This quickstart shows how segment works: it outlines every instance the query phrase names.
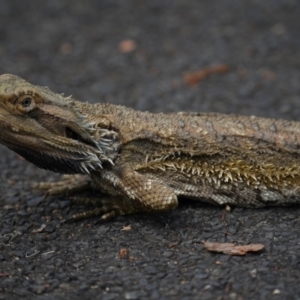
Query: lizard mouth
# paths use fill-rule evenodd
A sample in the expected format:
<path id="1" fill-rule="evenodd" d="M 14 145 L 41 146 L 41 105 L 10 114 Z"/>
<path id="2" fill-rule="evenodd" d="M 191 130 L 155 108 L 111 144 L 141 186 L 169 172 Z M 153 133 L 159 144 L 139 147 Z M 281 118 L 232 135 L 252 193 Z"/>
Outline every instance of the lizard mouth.
<path id="1" fill-rule="evenodd" d="M 99 171 L 103 168 L 103 164 L 113 165 L 118 155 L 118 151 L 120 143 L 117 132 L 106 130 L 99 130 L 96 132 L 89 128 L 86 130 L 74 122 L 69 126 L 58 126 L 55 133 L 47 131 L 47 135 L 43 130 L 42 134 L 36 135 L 18 129 L 15 133 L 8 136 L 4 135 L 0 136 L 2 143 L 23 157 L 28 161 L 43 169 L 65 174 L 73 174 L 80 173 L 89 174 L 94 171 Z"/>
<path id="2" fill-rule="evenodd" d="M 40 168 L 60 173 L 67 174 L 83 173 L 88 174 L 93 171 L 102 169 L 102 153 L 92 135 L 91 135 L 86 132 L 80 132 L 74 124 L 74 129 L 69 127 L 65 127 L 60 134 L 53 135 L 51 132 L 46 135 L 33 136 L 19 129 L 18 131 L 6 138 L 6 135 L 0 136 L 2 139 L 2 143 L 23 157 L 28 161 L 34 164 Z M 20 143 L 22 147 L 19 146 Z"/>
<path id="3" fill-rule="evenodd" d="M 78 145 L 78 141 L 74 141 L 73 145 L 66 146 L 62 145 L 53 147 L 52 143 L 46 140 L 40 141 L 39 142 L 39 147 L 36 147 L 37 143 L 33 142 L 32 145 L 20 147 L 14 143 L 10 142 L 5 143 L 7 147 L 11 149 L 23 157 L 28 161 L 40 168 L 63 174 L 77 174 L 81 173 L 88 174 L 93 171 L 102 170 L 102 162 L 96 149 L 88 145 L 81 144 L 80 149 L 77 149 L 75 144 Z"/>
<path id="4" fill-rule="evenodd" d="M 75 153 L 70 154 L 68 153 L 63 157 L 56 157 L 50 154 L 38 152 L 38 151 L 31 150 L 9 147 L 30 162 L 36 165 L 37 167 L 59 173 L 68 174 L 82 173 L 89 174 L 91 170 L 95 170 L 97 168 L 102 167 L 96 162 L 95 157 L 83 155 Z"/>

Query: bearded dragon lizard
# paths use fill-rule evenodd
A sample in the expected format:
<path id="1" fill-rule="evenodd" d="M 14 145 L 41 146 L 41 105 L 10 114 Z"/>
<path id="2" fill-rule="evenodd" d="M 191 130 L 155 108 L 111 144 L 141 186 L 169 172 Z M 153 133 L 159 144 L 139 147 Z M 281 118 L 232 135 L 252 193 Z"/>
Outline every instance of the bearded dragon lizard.
<path id="1" fill-rule="evenodd" d="M 57 183 L 40 183 L 38 187 L 48 190 L 49 195 L 87 188 L 92 188 L 99 192 L 99 197 L 89 200 L 98 206 L 94 209 L 85 211 L 74 216 L 75 219 L 98 215 L 104 220 L 120 215 L 131 214 L 137 212 L 158 212 L 177 208 L 179 196 L 200 200 L 217 205 L 230 205 L 246 207 L 262 207 L 272 205 L 287 205 L 300 203 L 300 122 L 260 118 L 251 116 L 228 115 L 213 113 L 193 113 L 183 112 L 166 114 L 143 112 L 120 106 L 102 103 L 92 104 L 80 102 L 53 92 L 47 88 L 33 85 L 16 76 L 6 74 L 0 76 L 0 142 L 41 168 L 65 174 L 70 174 Z"/>

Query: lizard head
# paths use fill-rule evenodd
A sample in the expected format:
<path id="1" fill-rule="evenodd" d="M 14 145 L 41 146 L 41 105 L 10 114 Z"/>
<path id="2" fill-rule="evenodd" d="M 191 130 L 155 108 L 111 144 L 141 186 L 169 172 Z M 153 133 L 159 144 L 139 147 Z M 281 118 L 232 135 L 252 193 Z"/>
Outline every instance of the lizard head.
<path id="1" fill-rule="evenodd" d="M 95 123 L 88 121 L 87 117 L 77 108 L 73 104 L 75 100 L 53 92 L 47 88 L 32 85 L 19 77 L 14 75 L 5 74 L 0 76 L 0 142 L 8 147 L 39 167 L 61 173 L 89 173 L 94 170 L 100 169 L 103 163 L 113 163 L 113 158 L 107 155 L 107 149 L 112 150 L 109 146 L 109 139 L 105 138 L 105 134 L 102 135 L 102 140 L 96 140 L 95 136 L 96 128 Z"/>

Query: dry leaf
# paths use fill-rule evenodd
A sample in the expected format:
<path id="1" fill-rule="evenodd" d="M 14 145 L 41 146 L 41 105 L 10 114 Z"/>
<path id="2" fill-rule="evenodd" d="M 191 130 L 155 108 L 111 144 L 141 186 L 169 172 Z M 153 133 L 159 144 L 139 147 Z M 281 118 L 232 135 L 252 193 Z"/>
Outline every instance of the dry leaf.
<path id="1" fill-rule="evenodd" d="M 62 55 L 67 55 L 71 53 L 73 50 L 73 45 L 71 43 L 67 42 L 63 43 L 60 47 L 60 53 L 64 54 Z"/>
<path id="2" fill-rule="evenodd" d="M 191 86 L 197 85 L 200 81 L 204 79 L 213 74 L 220 74 L 227 73 L 229 70 L 229 66 L 226 64 L 219 64 L 217 65 L 204 67 L 204 68 L 198 71 L 192 72 L 188 72 L 184 74 L 184 79 L 186 83 L 187 84 Z"/>
<path id="3" fill-rule="evenodd" d="M 264 249 L 264 245 L 260 244 L 256 244 L 242 245 L 237 246 L 232 243 L 225 243 L 207 242 L 203 242 L 204 247 L 208 250 L 210 251 L 217 252 L 221 252 L 225 254 L 232 255 L 239 255 L 241 256 L 246 254 L 249 252 L 256 252 L 260 251 Z"/>
<path id="4" fill-rule="evenodd" d="M 132 225 L 128 225 L 126 226 L 122 226 L 124 227 L 120 230 L 123 231 L 130 231 L 132 229 L 131 226 Z"/>
<path id="5" fill-rule="evenodd" d="M 261 76 L 264 80 L 269 81 L 273 81 L 275 80 L 277 76 L 275 75 L 277 74 L 272 71 L 267 69 L 262 69 L 261 72 Z"/>
<path id="6" fill-rule="evenodd" d="M 138 258 L 134 256 L 130 256 L 129 259 L 129 261 L 133 262 L 137 260 Z"/>
<path id="7" fill-rule="evenodd" d="M 122 258 L 122 259 L 127 257 L 128 255 L 128 249 L 126 248 L 121 248 L 119 252 L 119 257 Z"/>
<path id="8" fill-rule="evenodd" d="M 120 52 L 122 53 L 126 53 L 134 51 L 137 47 L 137 43 L 134 40 L 130 39 L 125 39 L 127 40 L 124 40 L 120 42 L 118 47 Z"/>

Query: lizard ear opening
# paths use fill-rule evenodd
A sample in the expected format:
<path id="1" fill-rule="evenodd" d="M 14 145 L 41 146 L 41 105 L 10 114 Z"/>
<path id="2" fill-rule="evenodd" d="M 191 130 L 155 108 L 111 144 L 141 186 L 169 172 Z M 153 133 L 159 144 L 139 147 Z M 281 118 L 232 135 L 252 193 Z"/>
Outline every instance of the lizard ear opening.
<path id="1" fill-rule="evenodd" d="M 66 137 L 74 140 L 80 141 L 80 136 L 75 132 L 71 129 L 67 127 L 66 127 L 65 131 Z"/>
<path id="2" fill-rule="evenodd" d="M 88 135 L 81 132 L 76 131 L 76 128 L 65 127 L 65 136 L 70 139 L 83 143 L 83 144 L 95 147 L 95 143 Z"/>

